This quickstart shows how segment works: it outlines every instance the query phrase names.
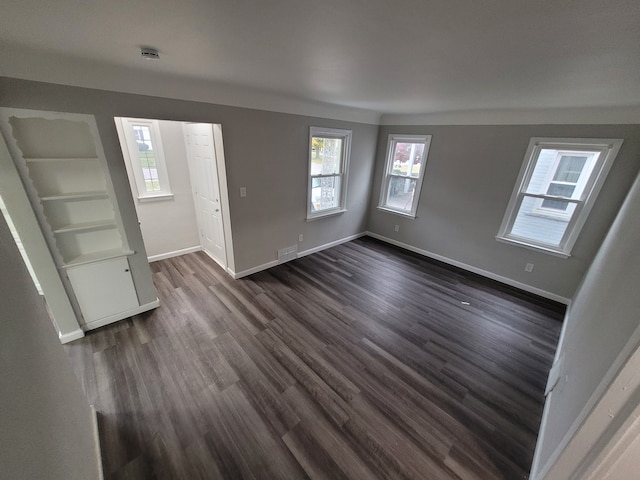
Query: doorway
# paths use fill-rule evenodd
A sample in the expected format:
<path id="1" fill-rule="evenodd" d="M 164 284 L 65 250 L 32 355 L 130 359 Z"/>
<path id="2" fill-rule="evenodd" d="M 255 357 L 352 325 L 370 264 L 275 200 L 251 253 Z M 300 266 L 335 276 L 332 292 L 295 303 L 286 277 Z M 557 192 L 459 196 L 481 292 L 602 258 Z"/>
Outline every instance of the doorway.
<path id="1" fill-rule="evenodd" d="M 221 124 L 170 121 L 150 119 L 116 117 L 115 121 L 128 174 L 144 242 L 150 262 L 202 250 L 228 272 L 233 266 L 228 195 Z"/>

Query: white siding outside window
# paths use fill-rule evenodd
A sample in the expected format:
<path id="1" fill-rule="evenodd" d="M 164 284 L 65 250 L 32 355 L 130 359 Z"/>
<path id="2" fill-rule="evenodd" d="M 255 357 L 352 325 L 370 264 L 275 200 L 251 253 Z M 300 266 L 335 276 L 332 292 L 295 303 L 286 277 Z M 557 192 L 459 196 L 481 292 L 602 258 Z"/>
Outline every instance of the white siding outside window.
<path id="1" fill-rule="evenodd" d="M 496 239 L 568 257 L 591 208 L 622 143 L 619 139 L 572 139 L 532 138 L 529 145 L 521 171 Z"/>

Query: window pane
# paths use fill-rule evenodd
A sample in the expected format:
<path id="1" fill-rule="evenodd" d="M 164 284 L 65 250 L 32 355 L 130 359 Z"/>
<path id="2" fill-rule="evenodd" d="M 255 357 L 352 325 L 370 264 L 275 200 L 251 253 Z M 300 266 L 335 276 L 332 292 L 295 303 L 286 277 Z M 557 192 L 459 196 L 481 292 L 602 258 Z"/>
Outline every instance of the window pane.
<path id="1" fill-rule="evenodd" d="M 144 178 L 146 192 L 150 193 L 161 190 L 160 185 L 151 136 L 150 126 L 142 125 L 134 125 L 133 128 L 136 140 L 139 160 Z"/>
<path id="2" fill-rule="evenodd" d="M 571 198 L 576 186 L 571 184 L 551 183 L 548 189 L 547 194 L 560 197 Z M 542 207 L 544 208 L 553 209 L 561 211 L 566 211 L 568 203 L 560 200 L 544 199 L 542 202 Z"/>
<path id="3" fill-rule="evenodd" d="M 392 169 L 391 173 L 397 175 L 401 175 L 414 177 L 418 177 L 423 164 L 424 151 L 425 145 L 422 143 L 396 142 L 394 147 Z"/>
<path id="4" fill-rule="evenodd" d="M 593 152 L 584 152 L 584 155 L 577 154 L 573 155 L 565 155 L 560 153 L 561 151 L 554 149 L 541 149 L 532 174 L 525 189 L 525 193 L 551 194 L 548 190 L 550 183 L 555 181 L 576 184 L 580 183 L 580 188 L 574 191 L 574 198 L 578 198 L 581 194 L 585 183 L 584 179 L 590 175 L 596 163 L 598 153 L 592 160 L 588 160 L 594 155 Z M 579 182 L 582 175 L 584 182 Z M 558 162 L 558 154 L 562 155 Z"/>
<path id="5" fill-rule="evenodd" d="M 412 178 L 405 178 L 391 177 L 389 185 L 389 190 L 387 194 L 387 200 L 385 205 L 394 209 L 412 212 L 413 198 L 417 180 Z"/>
<path id="6" fill-rule="evenodd" d="M 336 174 L 340 173 L 341 167 L 341 161 L 343 145 L 343 139 L 338 138 L 314 137 L 312 139 L 311 162 L 311 175 L 323 175 Z"/>
<path id="7" fill-rule="evenodd" d="M 553 202 L 553 206 L 548 208 L 559 210 L 566 215 L 558 218 L 549 216 L 541 215 L 538 206 L 541 203 L 539 198 L 525 196 L 522 202 L 511 231 L 511 234 L 538 242 L 547 244 L 558 247 L 576 207 L 574 203 L 558 200 L 544 200 L 544 202 Z"/>
<path id="8" fill-rule="evenodd" d="M 340 186 L 340 176 L 332 176 L 334 177 L 312 178 L 311 208 L 311 212 L 316 212 L 324 210 L 336 208 L 339 206 Z"/>
<path id="9" fill-rule="evenodd" d="M 578 156 L 562 156 L 554 176 L 553 180 L 571 183 L 577 183 L 588 157 Z"/>

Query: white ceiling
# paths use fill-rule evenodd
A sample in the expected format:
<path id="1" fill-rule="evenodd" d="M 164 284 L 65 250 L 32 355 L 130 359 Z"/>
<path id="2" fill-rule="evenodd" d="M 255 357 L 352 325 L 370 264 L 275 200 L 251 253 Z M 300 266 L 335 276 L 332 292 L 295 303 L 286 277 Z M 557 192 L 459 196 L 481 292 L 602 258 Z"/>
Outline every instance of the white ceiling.
<path id="1" fill-rule="evenodd" d="M 196 91 L 231 88 L 271 95 L 284 103 L 299 100 L 372 111 L 378 114 L 409 114 L 491 110 L 626 107 L 640 107 L 640 1 L 634 0 L 186 0 L 3 0 L 0 10 L 0 75 L 118 90 L 125 74 L 139 84 L 134 90 L 156 94 L 148 79 L 170 79 Z M 140 45 L 156 47 L 162 58 L 158 61 L 143 60 L 138 53 Z M 196 93 L 181 95 L 191 99 Z"/>

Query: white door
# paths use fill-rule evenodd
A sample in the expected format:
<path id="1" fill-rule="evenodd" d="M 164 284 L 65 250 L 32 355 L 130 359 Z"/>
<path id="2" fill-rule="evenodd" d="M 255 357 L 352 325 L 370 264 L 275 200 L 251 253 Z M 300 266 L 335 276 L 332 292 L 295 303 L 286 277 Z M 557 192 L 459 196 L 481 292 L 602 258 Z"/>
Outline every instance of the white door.
<path id="1" fill-rule="evenodd" d="M 210 124 L 184 123 L 184 130 L 191 171 L 192 184 L 200 238 L 204 251 L 225 268 L 227 264 L 224 239 L 224 235 L 217 168 L 212 127 Z"/>

